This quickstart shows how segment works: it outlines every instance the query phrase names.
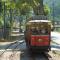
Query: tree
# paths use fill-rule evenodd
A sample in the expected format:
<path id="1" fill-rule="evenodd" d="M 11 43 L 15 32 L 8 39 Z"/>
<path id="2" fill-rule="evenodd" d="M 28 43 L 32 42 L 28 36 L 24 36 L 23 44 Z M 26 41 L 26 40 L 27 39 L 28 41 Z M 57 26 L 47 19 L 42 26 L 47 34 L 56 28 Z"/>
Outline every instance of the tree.
<path id="1" fill-rule="evenodd" d="M 49 13 L 50 15 L 50 7 L 49 9 L 48 5 L 45 4 L 43 8 L 44 8 L 44 14 L 46 17 Z"/>
<path id="2" fill-rule="evenodd" d="M 2 2 L 0 2 L 0 14 L 2 11 Z"/>
<path id="3" fill-rule="evenodd" d="M 47 15 L 43 12 L 45 11 L 47 14 L 47 10 L 49 13 L 49 10 L 47 8 L 45 9 L 46 5 L 44 8 L 43 1 L 44 0 L 18 0 L 18 2 L 16 4 L 17 7 L 21 9 L 20 10 L 24 12 L 25 14 L 25 8 L 23 7 L 27 7 L 27 6 L 32 7 L 35 14 L 36 15 L 45 15 L 43 14 Z M 30 8 L 28 8 L 28 9 L 29 9 Z M 26 11 L 27 11 L 27 10 L 26 9 Z"/>

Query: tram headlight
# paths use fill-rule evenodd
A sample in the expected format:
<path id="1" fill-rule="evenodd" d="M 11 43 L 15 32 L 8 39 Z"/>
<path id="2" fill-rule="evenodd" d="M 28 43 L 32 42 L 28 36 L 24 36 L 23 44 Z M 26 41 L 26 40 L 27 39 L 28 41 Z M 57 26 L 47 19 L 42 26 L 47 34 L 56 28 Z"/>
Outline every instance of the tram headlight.
<path id="1" fill-rule="evenodd" d="M 38 39 L 38 42 L 42 42 L 43 40 L 42 39 Z"/>

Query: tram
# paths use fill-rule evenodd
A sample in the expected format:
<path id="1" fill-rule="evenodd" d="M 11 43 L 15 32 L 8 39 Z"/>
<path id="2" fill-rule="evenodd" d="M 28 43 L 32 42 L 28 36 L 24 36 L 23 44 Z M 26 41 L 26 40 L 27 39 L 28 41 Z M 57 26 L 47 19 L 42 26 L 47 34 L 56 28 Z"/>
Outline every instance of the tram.
<path id="1" fill-rule="evenodd" d="M 34 51 L 47 51 L 47 52 L 51 50 L 50 44 L 51 40 L 51 21 L 45 20 L 32 20 L 28 21 L 26 25 L 26 29 L 24 35 L 25 33 L 25 38 L 26 46 L 27 46 L 29 50 Z"/>

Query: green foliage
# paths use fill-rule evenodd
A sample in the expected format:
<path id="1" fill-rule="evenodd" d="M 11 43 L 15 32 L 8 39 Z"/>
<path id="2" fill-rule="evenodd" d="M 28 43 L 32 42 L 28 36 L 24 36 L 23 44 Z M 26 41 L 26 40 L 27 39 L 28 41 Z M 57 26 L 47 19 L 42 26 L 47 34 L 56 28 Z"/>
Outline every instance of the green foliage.
<path id="1" fill-rule="evenodd" d="M 2 2 L 0 2 L 0 13 L 2 13 Z"/>
<path id="2" fill-rule="evenodd" d="M 45 16 L 49 14 L 50 14 L 50 7 L 49 9 L 48 5 L 44 5 L 44 14 Z"/>
<path id="3" fill-rule="evenodd" d="M 5 4 L 7 7 L 8 10 L 10 8 L 15 9 L 13 8 L 19 9 L 21 14 L 24 15 L 31 10 L 32 10 L 33 7 L 34 13 L 38 13 L 38 8 L 39 10 L 42 6 L 39 8 L 40 5 L 44 3 L 41 3 L 44 1 L 42 0 L 20 0 L 16 1 L 12 0 L 2 0 L 2 2 L 7 2 Z M 49 9 L 46 5 L 44 8 L 44 13 L 46 16 L 49 12 Z M 41 12 L 40 10 L 39 12 Z"/>
<path id="4" fill-rule="evenodd" d="M 25 15 L 30 16 L 29 14 L 30 14 L 32 10 L 33 10 L 36 15 L 36 11 L 38 14 L 38 9 L 40 9 L 42 7 L 39 8 L 39 6 L 43 3 L 40 1 L 44 1 L 42 0 L 2 0 L 2 3 L 6 2 L 5 3 L 5 7 L 7 7 L 7 9 L 11 9 L 10 8 L 14 10 L 14 9 L 19 10 L 19 14 L 21 15 Z M 48 6 L 45 5 L 44 8 L 44 13 L 45 15 L 49 14 L 49 10 Z M 41 12 L 40 10 L 39 12 Z M 4 5 L 3 4 L 3 6 L 4 6 Z M 4 9 L 4 8 L 3 7 L 3 9 Z M 6 12 L 6 9 L 5 10 Z M 10 12 L 10 14 L 11 14 L 11 13 Z M 11 22 L 11 24 L 12 24 L 12 23 Z M 7 23 L 7 25 L 8 25 L 8 24 Z"/>
<path id="5" fill-rule="evenodd" d="M 0 26 L 1 28 L 4 24 L 3 19 L 0 15 Z"/>
<path id="6" fill-rule="evenodd" d="M 45 4 L 46 4 L 49 6 L 51 11 L 50 12 L 51 19 L 55 21 L 60 20 L 60 16 L 59 18 L 60 14 L 60 0 L 44 0 Z M 48 3 L 46 3 L 46 2 L 47 2 Z"/>
<path id="7" fill-rule="evenodd" d="M 31 11 L 29 10 L 30 8 L 28 8 L 28 7 L 32 7 L 34 11 L 34 13 L 36 14 L 36 12 L 38 13 L 38 8 L 40 8 L 38 7 L 42 3 L 43 0 L 20 0 L 16 3 L 16 6 L 17 8 L 20 8 L 21 13 L 23 11 L 23 13 L 22 13 L 23 14 L 23 13 L 26 13 L 26 11 Z M 27 7 L 27 6 L 29 6 Z M 26 7 L 26 8 L 25 8 Z M 41 12 L 41 11 L 40 11 Z"/>
<path id="8" fill-rule="evenodd" d="M 13 9 L 14 9 L 16 4 L 13 2 L 9 2 L 9 1 L 5 3 L 5 5 L 7 8 L 8 9 L 12 8 Z"/>
<path id="9" fill-rule="evenodd" d="M 17 6 L 18 8 L 23 4 L 27 3 L 29 5 L 35 7 L 33 6 L 37 6 L 40 0 L 20 0 L 17 2 Z"/>
<path id="10" fill-rule="evenodd" d="M 21 9 L 20 10 L 21 15 L 26 15 L 28 13 L 30 13 L 28 12 L 32 10 L 31 6 L 29 6 L 26 4 L 27 5 L 22 5 Z"/>

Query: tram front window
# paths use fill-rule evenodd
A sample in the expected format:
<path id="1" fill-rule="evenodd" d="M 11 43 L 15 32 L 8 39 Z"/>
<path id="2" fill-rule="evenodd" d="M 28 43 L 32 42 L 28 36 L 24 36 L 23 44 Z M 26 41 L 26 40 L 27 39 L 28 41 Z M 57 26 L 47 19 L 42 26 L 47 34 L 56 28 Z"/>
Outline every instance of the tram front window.
<path id="1" fill-rule="evenodd" d="M 34 29 L 32 29 L 32 35 L 47 35 L 48 33 L 48 29 L 41 29 L 37 30 L 36 28 Z"/>
<path id="2" fill-rule="evenodd" d="M 39 34 L 37 29 L 35 28 L 36 29 L 32 29 L 32 35 L 38 35 Z"/>

